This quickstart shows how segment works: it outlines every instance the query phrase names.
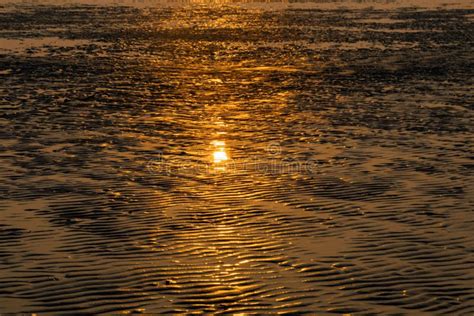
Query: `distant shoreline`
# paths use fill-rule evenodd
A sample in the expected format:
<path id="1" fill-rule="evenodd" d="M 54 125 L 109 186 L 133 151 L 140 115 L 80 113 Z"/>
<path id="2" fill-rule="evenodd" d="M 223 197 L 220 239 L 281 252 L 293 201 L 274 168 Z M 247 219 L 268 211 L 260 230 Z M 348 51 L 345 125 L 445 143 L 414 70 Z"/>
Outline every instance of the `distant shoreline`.
<path id="1" fill-rule="evenodd" d="M 310 8 L 333 9 L 345 8 L 352 9 L 374 8 L 377 9 L 396 9 L 414 7 L 418 8 L 433 9 L 441 8 L 448 9 L 474 9 L 474 3 L 464 0 L 437 0 L 433 1 L 429 0 L 223 0 L 140 0 L 24 0 L 20 1 L 6 0 L 0 0 L 0 5 L 72 5 L 81 4 L 85 5 L 116 6 L 151 7 L 172 6 L 217 5 L 233 5 L 272 9 L 287 8 Z"/>

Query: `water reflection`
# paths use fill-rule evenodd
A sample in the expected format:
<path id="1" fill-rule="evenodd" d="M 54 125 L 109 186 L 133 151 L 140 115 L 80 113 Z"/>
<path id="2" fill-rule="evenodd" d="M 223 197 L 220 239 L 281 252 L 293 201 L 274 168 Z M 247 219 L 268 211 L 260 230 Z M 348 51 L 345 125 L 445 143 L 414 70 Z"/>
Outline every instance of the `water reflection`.
<path id="1" fill-rule="evenodd" d="M 108 44 L 43 49 L 49 54 L 42 57 L 0 54 L 0 75 L 9 88 L 0 99 L 1 145 L 0 190 L 7 193 L 0 201 L 0 284 L 8 284 L 8 295 L 0 297 L 0 313 L 102 313 L 237 314 L 317 314 L 353 313 L 379 314 L 404 311 L 466 314 L 474 310 L 472 284 L 472 236 L 471 173 L 471 153 L 467 148 L 473 129 L 468 104 L 470 35 L 466 12 L 410 12 L 293 10 L 274 12 L 199 7 L 180 10 L 150 10 L 68 7 L 25 9 L 8 16 L 0 14 L 10 37 L 44 36 L 69 35 Z M 395 24 L 360 22 L 381 17 L 403 19 Z M 5 310 L 5 296 L 10 300 L 17 306 Z"/>
<path id="2" fill-rule="evenodd" d="M 215 170 L 225 171 L 226 169 L 226 163 L 229 159 L 228 151 L 226 149 L 226 145 L 225 141 L 219 140 L 214 140 L 210 143 L 213 147 L 212 156 L 212 162 Z"/>

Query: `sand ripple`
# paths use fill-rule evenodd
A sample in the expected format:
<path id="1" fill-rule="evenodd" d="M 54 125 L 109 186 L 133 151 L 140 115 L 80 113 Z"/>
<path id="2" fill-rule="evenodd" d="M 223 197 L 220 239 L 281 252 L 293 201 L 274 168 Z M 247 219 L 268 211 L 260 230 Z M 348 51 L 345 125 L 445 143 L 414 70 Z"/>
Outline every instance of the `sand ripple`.
<path id="1" fill-rule="evenodd" d="M 12 40 L 24 39 L 23 44 L 0 53 L 0 149 L 0 313 L 16 312 L 53 314 L 102 313 L 183 313 L 392 314 L 474 314 L 473 159 L 472 54 L 472 10 L 417 11 L 330 10 L 259 11 L 231 8 L 160 9 L 148 10 L 107 7 L 22 7 L 0 13 L 1 36 Z M 68 40 L 64 43 L 24 42 L 44 37 Z"/>

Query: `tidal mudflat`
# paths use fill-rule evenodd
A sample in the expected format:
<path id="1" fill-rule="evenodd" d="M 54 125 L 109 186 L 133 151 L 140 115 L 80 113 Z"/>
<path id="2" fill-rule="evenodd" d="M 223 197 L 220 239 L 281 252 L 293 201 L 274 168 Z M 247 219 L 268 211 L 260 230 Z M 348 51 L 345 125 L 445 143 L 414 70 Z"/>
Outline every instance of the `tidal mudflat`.
<path id="1" fill-rule="evenodd" d="M 472 315 L 474 311 L 474 171 L 473 58 L 474 10 L 458 8 L 327 9 L 305 8 L 269 10 L 221 5 L 199 5 L 179 8 L 70 5 L 66 6 L 22 5 L 3 5 L 0 18 L 0 313 L 76 314 L 81 313 L 164 313 L 370 315 Z"/>

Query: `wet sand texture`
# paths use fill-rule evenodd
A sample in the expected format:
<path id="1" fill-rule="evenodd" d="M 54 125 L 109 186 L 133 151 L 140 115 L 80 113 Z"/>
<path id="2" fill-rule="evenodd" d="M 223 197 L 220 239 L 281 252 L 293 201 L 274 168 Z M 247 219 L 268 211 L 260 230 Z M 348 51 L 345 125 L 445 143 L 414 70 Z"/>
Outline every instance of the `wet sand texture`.
<path id="1" fill-rule="evenodd" d="M 461 9 L 325 10 L 311 9 L 278 11 L 225 7 L 161 8 L 20 6 L 0 10 L 0 313 L 16 312 L 56 314 L 140 312 L 153 313 L 190 312 L 267 314 L 280 313 L 332 315 L 349 314 L 470 315 L 474 314 L 473 119 L 473 11 Z"/>

